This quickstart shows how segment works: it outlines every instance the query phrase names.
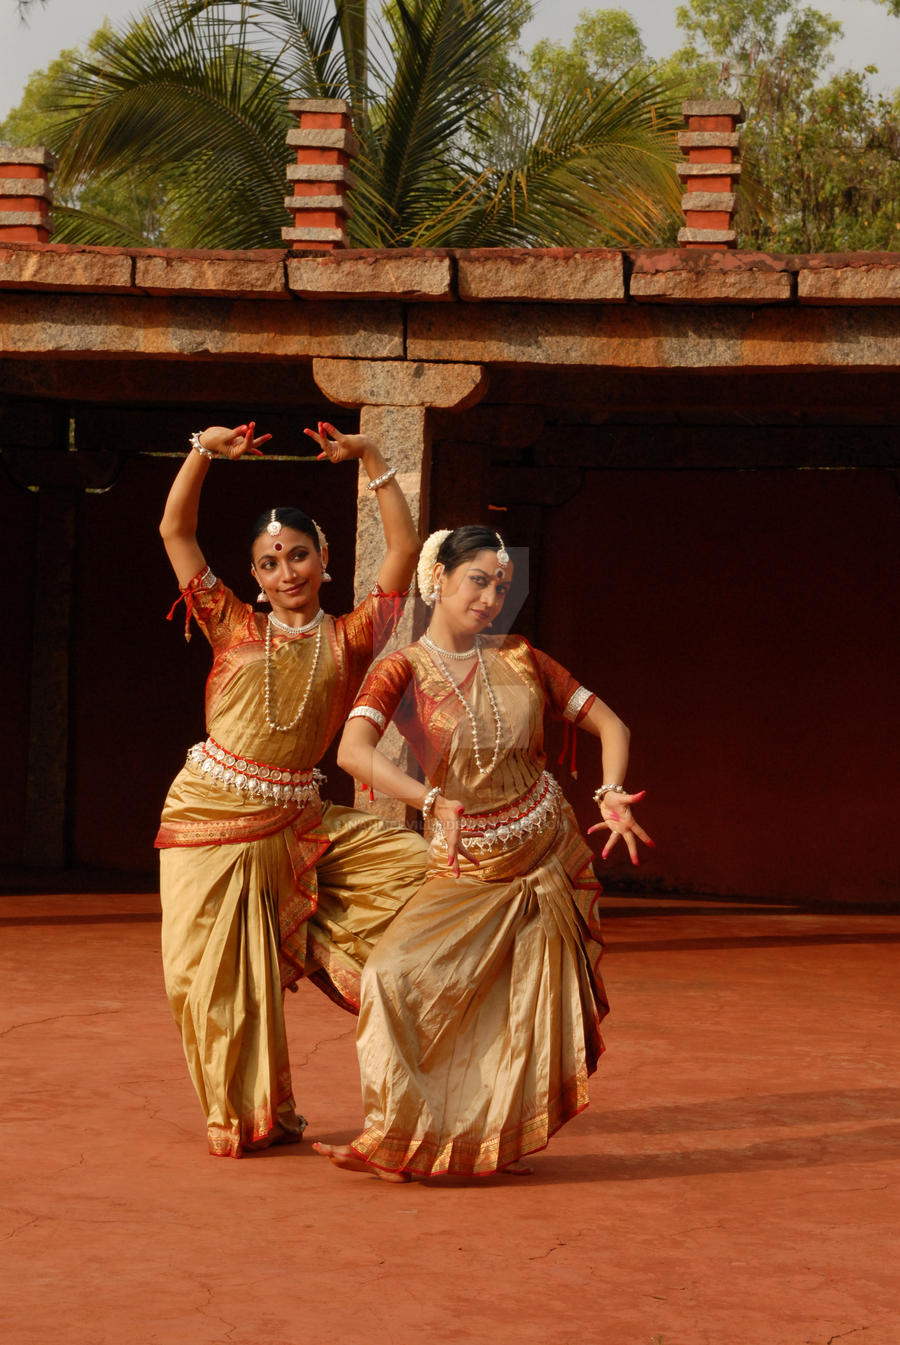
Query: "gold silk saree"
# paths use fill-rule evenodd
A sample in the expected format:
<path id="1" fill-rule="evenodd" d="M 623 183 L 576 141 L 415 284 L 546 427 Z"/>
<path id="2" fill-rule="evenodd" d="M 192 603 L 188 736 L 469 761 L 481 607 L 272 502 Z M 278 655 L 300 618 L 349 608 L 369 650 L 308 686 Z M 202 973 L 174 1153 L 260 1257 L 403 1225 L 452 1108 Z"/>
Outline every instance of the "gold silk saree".
<path id="1" fill-rule="evenodd" d="M 213 665 L 206 687 L 207 741 L 194 746 L 168 793 L 155 845 L 160 849 L 163 960 L 167 993 L 182 1039 L 189 1070 L 206 1116 L 210 1153 L 240 1157 L 246 1146 L 299 1139 L 302 1131 L 293 1096 L 283 1014 L 283 990 L 305 975 L 350 1012 L 358 1012 L 361 971 L 371 949 L 401 905 L 419 888 L 424 872 L 425 844 L 416 834 L 320 799 L 314 768 L 344 719 L 373 654 L 393 627 L 400 599 L 376 589 L 348 616 L 325 619 L 306 636 L 273 635 L 271 642 L 271 720 L 288 725 L 306 695 L 305 710 L 293 728 L 280 732 L 269 727 L 264 709 L 266 620 L 207 571 L 184 590 L 190 612 L 213 647 Z"/>
<path id="2" fill-rule="evenodd" d="M 378 722 L 393 718 L 412 745 L 431 783 L 464 806 L 462 840 L 480 862 L 461 859 L 461 877 L 448 873 L 446 844 L 439 832 L 431 839 L 426 884 L 395 918 L 364 969 L 358 1041 L 366 1125 L 351 1146 L 360 1157 L 380 1168 L 422 1175 L 491 1173 L 544 1146 L 553 1132 L 588 1104 L 588 1081 L 603 1049 L 599 1026 L 608 1009 L 599 967 L 603 944 L 597 921 L 598 885 L 591 866 L 592 856 L 555 781 L 545 771 L 543 720 L 545 709 L 578 722 L 594 699 L 563 668 L 518 637 L 484 639 L 485 663 L 500 713 L 499 755 L 492 770 L 495 716 L 477 664 L 458 687 L 475 715 L 483 770 L 478 770 L 470 721 L 459 698 L 425 648 L 417 643 L 387 657 L 370 671 L 357 702 Z"/>

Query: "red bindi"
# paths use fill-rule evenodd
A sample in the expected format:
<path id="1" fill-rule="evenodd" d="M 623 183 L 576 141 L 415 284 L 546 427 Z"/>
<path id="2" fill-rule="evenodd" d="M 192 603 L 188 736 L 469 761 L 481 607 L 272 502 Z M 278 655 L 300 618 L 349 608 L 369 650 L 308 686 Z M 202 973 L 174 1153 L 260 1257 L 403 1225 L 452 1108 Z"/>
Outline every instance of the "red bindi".
<path id="1" fill-rule="evenodd" d="M 279 552 L 283 550 L 283 544 L 279 542 L 275 542 L 273 547 L 274 551 Z"/>

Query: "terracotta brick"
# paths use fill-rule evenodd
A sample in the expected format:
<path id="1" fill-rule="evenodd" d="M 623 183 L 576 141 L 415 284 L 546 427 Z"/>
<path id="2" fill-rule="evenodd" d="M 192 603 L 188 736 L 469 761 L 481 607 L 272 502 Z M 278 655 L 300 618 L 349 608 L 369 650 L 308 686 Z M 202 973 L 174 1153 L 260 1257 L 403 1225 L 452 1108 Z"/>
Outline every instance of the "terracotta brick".
<path id="1" fill-rule="evenodd" d="M 452 265 L 449 253 L 441 250 L 398 249 L 381 252 L 357 251 L 336 252 L 317 258 L 290 258 L 287 262 L 288 285 L 294 293 L 310 298 L 350 298 L 372 300 L 387 298 L 411 299 L 452 299 Z"/>
<path id="2" fill-rule="evenodd" d="M 507 300 L 528 299 L 546 302 L 625 302 L 622 256 L 620 252 L 609 250 L 535 249 L 485 249 L 457 252 L 459 297 L 466 300 Z"/>

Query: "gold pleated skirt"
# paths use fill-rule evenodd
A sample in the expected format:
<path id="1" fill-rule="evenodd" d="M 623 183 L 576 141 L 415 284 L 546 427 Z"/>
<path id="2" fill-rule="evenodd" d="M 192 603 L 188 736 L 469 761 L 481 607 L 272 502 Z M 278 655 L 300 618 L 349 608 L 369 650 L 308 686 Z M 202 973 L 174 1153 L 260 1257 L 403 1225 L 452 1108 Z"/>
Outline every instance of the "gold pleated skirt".
<path id="1" fill-rule="evenodd" d="M 374 945 L 423 881 L 426 847 L 420 836 L 351 809 L 326 804 L 310 818 L 306 814 L 276 833 L 248 841 L 203 845 L 171 845 L 161 850 L 162 948 L 167 995 L 182 1038 L 189 1071 L 207 1120 L 210 1153 L 240 1158 L 245 1146 L 297 1140 L 302 1135 L 292 1088 L 283 1007 L 285 986 L 305 974 L 347 1010 L 358 1012 L 362 969 Z"/>
<path id="2" fill-rule="evenodd" d="M 459 880 L 446 873 L 446 851 L 432 847 L 427 882 L 392 923 L 365 967 L 357 1044 L 364 1090 L 365 1128 L 351 1145 L 358 1155 L 378 1168 L 421 1175 L 491 1173 L 545 1146 L 553 1132 L 588 1104 L 588 1079 L 604 1049 L 598 1025 L 608 1009 L 598 965 L 603 946 L 596 920 L 596 901 L 600 891 L 590 866 L 591 856 L 566 805 L 556 836 L 531 838 L 513 851 L 475 866 L 466 864 Z"/>

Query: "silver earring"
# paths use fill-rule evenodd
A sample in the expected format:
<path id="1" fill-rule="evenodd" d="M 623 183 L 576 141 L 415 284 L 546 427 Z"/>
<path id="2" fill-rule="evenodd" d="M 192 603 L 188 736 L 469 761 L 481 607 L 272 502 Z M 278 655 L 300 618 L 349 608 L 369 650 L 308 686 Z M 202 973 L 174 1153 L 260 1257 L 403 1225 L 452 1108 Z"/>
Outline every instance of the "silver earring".
<path id="1" fill-rule="evenodd" d="M 260 603 L 264 603 L 269 601 L 268 597 L 264 591 L 260 590 L 257 596 L 256 602 Z"/>
<path id="2" fill-rule="evenodd" d="M 332 582 L 332 577 L 323 566 L 322 575 L 322 582 L 325 583 Z"/>
<path id="3" fill-rule="evenodd" d="M 439 579 L 435 588 L 434 595 L 434 600 L 437 604 L 441 602 L 441 580 Z"/>

